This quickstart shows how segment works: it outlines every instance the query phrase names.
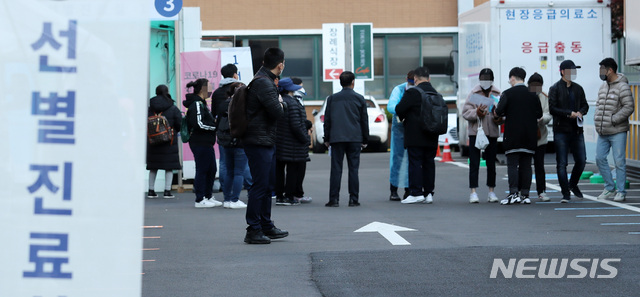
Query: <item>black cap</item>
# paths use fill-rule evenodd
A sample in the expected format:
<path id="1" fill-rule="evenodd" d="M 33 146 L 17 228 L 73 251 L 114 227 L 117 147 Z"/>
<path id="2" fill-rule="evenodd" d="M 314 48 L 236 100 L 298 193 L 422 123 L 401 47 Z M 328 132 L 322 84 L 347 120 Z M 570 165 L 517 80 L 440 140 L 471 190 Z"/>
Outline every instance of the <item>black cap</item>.
<path id="1" fill-rule="evenodd" d="M 582 67 L 580 66 L 576 66 L 574 62 L 571 60 L 564 60 L 560 65 L 560 70 L 571 69 L 578 69 Z"/>

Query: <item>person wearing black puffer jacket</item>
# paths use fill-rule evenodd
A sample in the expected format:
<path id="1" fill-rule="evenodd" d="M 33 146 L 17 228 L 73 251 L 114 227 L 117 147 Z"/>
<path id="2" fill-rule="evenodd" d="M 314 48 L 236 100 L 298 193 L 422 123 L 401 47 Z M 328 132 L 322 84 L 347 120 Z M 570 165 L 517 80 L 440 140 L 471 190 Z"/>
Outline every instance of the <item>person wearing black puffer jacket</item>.
<path id="1" fill-rule="evenodd" d="M 196 197 L 195 204 L 195 208 L 209 208 L 223 205 L 213 198 L 213 185 L 216 173 L 216 163 L 214 147 L 216 134 L 215 133 L 216 129 L 213 116 L 207 107 L 205 99 L 203 99 L 208 97 L 208 80 L 202 78 L 187 84 L 187 88 L 193 88 L 193 93 L 186 94 L 186 100 L 183 101 L 183 105 L 188 109 L 186 115 L 189 130 L 192 132 L 189 141 L 189 146 L 193 154 L 196 168 L 194 183 L 194 188 Z"/>
<path id="2" fill-rule="evenodd" d="M 173 142 L 155 145 L 147 147 L 146 161 L 149 172 L 149 188 L 147 198 L 159 198 L 154 189 L 157 172 L 159 170 L 165 170 L 165 184 L 163 198 L 175 198 L 171 192 L 171 187 L 173 175 L 173 170 L 177 170 L 181 169 L 178 144 L 177 134 L 180 130 L 182 117 L 180 111 L 175 105 L 173 100 L 166 85 L 159 85 L 156 89 L 156 96 L 150 99 L 150 105 L 148 111 L 148 116 L 152 116 L 156 114 L 161 114 L 166 118 L 174 133 Z"/>
<path id="3" fill-rule="evenodd" d="M 303 193 L 296 192 L 302 188 L 302 184 L 306 168 L 306 162 L 309 155 L 310 137 L 305 123 L 306 119 L 305 111 L 299 101 L 293 97 L 294 92 L 302 88 L 301 86 L 294 84 L 291 78 L 279 79 L 279 89 L 282 97 L 287 106 L 284 116 L 279 119 L 277 129 L 276 152 L 276 205 L 297 205 L 301 203 L 294 198 L 297 197 L 302 197 Z"/>
<path id="4" fill-rule="evenodd" d="M 281 97 L 279 97 L 276 85 L 273 81 L 284 71 L 284 52 L 278 48 L 270 48 L 265 51 L 263 65 L 254 77 L 248 92 L 246 100 L 247 129 L 243 136 L 242 140 L 253 180 L 253 184 L 248 193 L 248 204 L 246 214 L 246 219 L 248 226 L 244 242 L 250 244 L 268 244 L 273 239 L 288 237 L 288 232 L 275 227 L 271 218 L 271 190 L 275 184 L 275 178 L 274 174 L 275 158 L 276 128 L 278 119 L 284 115 L 284 108 Z"/>

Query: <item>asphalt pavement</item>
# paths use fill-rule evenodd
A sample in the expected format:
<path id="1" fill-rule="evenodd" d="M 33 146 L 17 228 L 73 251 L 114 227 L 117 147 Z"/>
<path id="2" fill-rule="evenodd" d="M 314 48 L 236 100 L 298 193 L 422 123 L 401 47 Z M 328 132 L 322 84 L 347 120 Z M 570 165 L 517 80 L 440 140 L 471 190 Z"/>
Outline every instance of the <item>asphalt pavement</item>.
<path id="1" fill-rule="evenodd" d="M 290 236 L 267 245 L 248 245 L 243 242 L 246 226 L 243 209 L 194 209 L 194 193 L 176 193 L 176 199 L 146 199 L 142 296 L 493 296 L 497 295 L 544 296 L 587 296 L 636 295 L 640 288 L 638 277 L 640 270 L 640 183 L 632 182 L 625 203 L 603 202 L 594 199 L 602 190 L 603 184 L 591 184 L 587 179 L 579 183 L 586 199 L 572 198 L 572 203 L 561 205 L 552 153 L 547 156 L 548 193 L 552 201 L 543 203 L 533 199 L 534 204 L 504 206 L 486 202 L 487 187 L 478 188 L 481 204 L 469 204 L 467 161 L 454 152 L 454 162 L 437 162 L 434 204 L 407 205 L 389 201 L 388 153 L 365 153 L 361 156 L 360 179 L 360 207 L 348 207 L 346 163 L 343 178 L 340 208 L 327 208 L 329 180 L 329 155 L 311 155 L 304 184 L 306 194 L 314 198 L 312 203 L 295 206 L 273 206 L 272 217 L 277 227 L 290 231 Z M 567 259 L 566 273 L 558 279 L 540 278 L 541 260 Z M 507 194 L 506 165 L 499 165 L 496 192 L 501 199 Z M 491 279 L 498 258 L 507 267 Z M 480 184 L 485 184 L 485 169 L 481 169 Z M 597 172 L 595 164 L 588 164 L 586 170 Z M 610 269 L 600 261 L 612 260 Z M 246 202 L 246 190 L 240 197 Z M 222 200 L 221 192 L 215 198 Z"/>

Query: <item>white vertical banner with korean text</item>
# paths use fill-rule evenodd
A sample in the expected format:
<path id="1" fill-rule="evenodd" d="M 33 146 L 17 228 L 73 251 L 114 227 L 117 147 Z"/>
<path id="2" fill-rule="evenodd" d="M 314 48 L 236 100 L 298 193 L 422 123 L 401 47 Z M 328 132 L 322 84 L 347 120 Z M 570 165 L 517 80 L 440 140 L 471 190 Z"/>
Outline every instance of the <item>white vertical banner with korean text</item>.
<path id="1" fill-rule="evenodd" d="M 0 258 L 0 296 L 63 296 L 68 297 L 95 296 L 141 296 L 144 173 L 146 137 L 149 23 L 147 0 L 76 0 L 72 1 L 32 0 L 0 0 L 0 35 L 4 44 L 0 49 L 0 134 L 4 138 L 0 145 L 0 181 L 3 192 L 0 198 L 0 236 L 2 243 Z"/>
<path id="2" fill-rule="evenodd" d="M 344 71 L 346 66 L 345 37 L 345 23 L 324 23 L 322 27 L 323 71 L 323 82 L 339 80 L 339 75 Z"/>

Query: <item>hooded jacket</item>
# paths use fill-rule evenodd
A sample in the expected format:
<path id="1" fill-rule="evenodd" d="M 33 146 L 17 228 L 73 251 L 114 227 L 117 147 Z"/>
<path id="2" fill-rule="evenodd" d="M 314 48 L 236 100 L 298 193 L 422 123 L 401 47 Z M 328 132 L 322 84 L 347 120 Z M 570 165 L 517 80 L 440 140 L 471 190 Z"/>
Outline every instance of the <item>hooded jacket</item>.
<path id="1" fill-rule="evenodd" d="M 298 100 L 288 95 L 283 95 L 283 101 L 287 103 L 287 109 L 283 117 L 278 120 L 276 147 L 276 159 L 280 161 L 289 162 L 305 162 L 309 156 L 310 139 L 306 125 L 306 114 L 304 109 Z"/>
<path id="2" fill-rule="evenodd" d="M 596 111 L 594 115 L 594 120 L 596 131 L 599 135 L 611 135 L 623 132 L 629 131 L 629 118 L 634 111 L 634 101 L 630 87 L 628 84 L 628 79 L 622 74 L 618 73 L 618 78 L 614 81 L 610 83 L 608 81 L 603 83 L 598 92 L 598 98 L 596 102 Z"/>
<path id="3" fill-rule="evenodd" d="M 188 126 L 191 130 L 191 136 L 189 140 L 190 145 L 203 145 L 201 146 L 209 145 L 213 146 L 215 143 L 215 131 L 216 129 L 213 116 L 207 106 L 206 101 L 196 94 L 190 93 L 186 95 L 186 100 L 183 101 L 183 105 L 188 109 L 186 114 Z"/>
<path id="4" fill-rule="evenodd" d="M 225 104 L 225 102 L 229 97 L 227 93 L 231 84 L 238 81 L 232 77 L 230 78 L 225 78 L 220 81 L 219 86 L 212 94 L 211 99 L 212 97 L 212 109 L 211 111 L 213 116 L 217 119 L 221 117 L 227 110 L 228 104 Z M 216 125 L 217 127 L 218 120 L 216 120 Z"/>
<path id="5" fill-rule="evenodd" d="M 578 84 L 572 81 L 570 87 L 567 87 L 567 83 L 561 79 L 549 88 L 549 103 L 550 113 L 553 117 L 553 131 L 557 133 L 583 133 L 583 128 L 577 126 L 577 120 L 569 118 L 572 112 L 580 112 L 584 116 L 588 113 L 589 108 L 583 88 Z M 574 96 L 575 101 L 573 111 L 570 107 L 570 89 Z"/>
<path id="6" fill-rule="evenodd" d="M 278 99 L 278 91 L 274 81 L 276 75 L 264 67 L 261 67 L 254 78 L 248 91 L 246 103 L 248 126 L 242 140 L 243 145 L 254 145 L 271 147 L 275 145 L 276 141 L 276 129 L 278 119 L 283 116 L 284 110 Z"/>
<path id="7" fill-rule="evenodd" d="M 468 121 L 467 131 L 468 129 L 468 135 L 473 136 L 477 135 L 478 127 L 479 125 L 477 111 L 478 106 L 470 102 L 470 99 L 473 94 L 478 94 L 484 96 L 484 93 L 480 85 L 476 85 L 468 96 L 463 107 L 462 115 L 464 119 Z M 489 112 L 488 114 L 481 119 L 482 123 L 483 129 L 487 137 L 496 138 L 500 136 L 499 126 L 493 121 L 493 112 Z M 500 90 L 493 85 L 492 86 L 489 95 L 500 96 Z"/>
<path id="8" fill-rule="evenodd" d="M 148 116 L 152 116 L 156 114 L 161 113 L 167 120 L 169 124 L 173 129 L 174 133 L 174 139 L 173 143 L 165 143 L 157 145 L 148 145 L 147 148 L 146 160 L 147 164 L 147 170 L 156 169 L 170 170 L 177 169 L 181 169 L 179 157 L 178 140 L 177 134 L 180 132 L 182 115 L 180 111 L 171 100 L 162 96 L 157 96 L 150 99 L 150 105 L 148 109 Z"/>

